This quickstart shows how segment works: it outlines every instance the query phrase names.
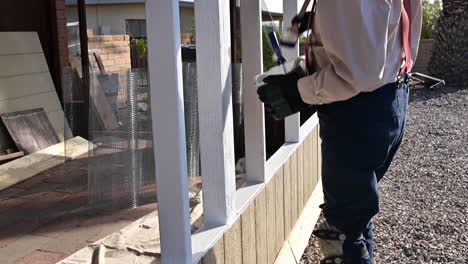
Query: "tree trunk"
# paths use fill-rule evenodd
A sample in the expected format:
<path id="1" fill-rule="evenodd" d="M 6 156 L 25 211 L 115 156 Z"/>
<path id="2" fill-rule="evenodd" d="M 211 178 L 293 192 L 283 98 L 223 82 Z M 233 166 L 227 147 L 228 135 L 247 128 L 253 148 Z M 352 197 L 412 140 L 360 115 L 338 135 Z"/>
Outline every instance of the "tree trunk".
<path id="1" fill-rule="evenodd" d="M 434 45 L 433 54 L 428 68 L 431 75 L 444 79 L 448 85 L 468 85 L 468 0 L 443 0 L 443 9 L 439 18 L 433 35 L 434 41 Z"/>

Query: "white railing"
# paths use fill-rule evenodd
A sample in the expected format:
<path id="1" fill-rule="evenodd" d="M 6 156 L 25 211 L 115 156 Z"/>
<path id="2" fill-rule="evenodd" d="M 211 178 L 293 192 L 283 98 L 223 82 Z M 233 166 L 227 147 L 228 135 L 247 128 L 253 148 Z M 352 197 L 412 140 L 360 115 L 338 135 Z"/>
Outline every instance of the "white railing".
<path id="1" fill-rule="evenodd" d="M 204 226 L 191 236 L 189 221 L 188 190 L 186 165 L 181 57 L 179 13 L 179 0 L 146 0 L 149 55 L 149 70 L 151 81 L 153 130 L 156 154 L 155 158 L 160 232 L 163 263 L 197 263 L 236 220 L 309 134 L 317 124 L 318 120 L 315 114 L 300 128 L 299 114 L 287 118 L 285 128 L 286 144 L 266 162 L 263 106 L 257 98 L 256 89 L 253 83 L 254 77 L 262 72 L 262 47 L 261 0 L 240 0 L 242 41 L 245 137 L 247 181 L 239 190 L 235 188 L 234 144 L 233 135 L 232 109 L 231 52 L 229 6 L 229 0 L 195 0 L 195 7 L 197 38 L 197 61 L 199 96 L 200 137 L 203 180 Z M 289 21 L 298 12 L 298 0 L 283 0 L 285 21 Z M 290 59 L 298 56 L 298 48 L 285 55 Z"/>

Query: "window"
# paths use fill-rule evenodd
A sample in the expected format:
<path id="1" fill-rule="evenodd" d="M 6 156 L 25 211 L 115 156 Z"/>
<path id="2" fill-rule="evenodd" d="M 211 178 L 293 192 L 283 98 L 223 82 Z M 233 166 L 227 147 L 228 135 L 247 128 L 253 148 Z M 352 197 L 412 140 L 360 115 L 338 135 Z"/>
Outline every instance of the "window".
<path id="1" fill-rule="evenodd" d="M 127 19 L 126 22 L 126 33 L 132 37 L 133 38 L 146 38 L 146 20 L 144 19 Z"/>

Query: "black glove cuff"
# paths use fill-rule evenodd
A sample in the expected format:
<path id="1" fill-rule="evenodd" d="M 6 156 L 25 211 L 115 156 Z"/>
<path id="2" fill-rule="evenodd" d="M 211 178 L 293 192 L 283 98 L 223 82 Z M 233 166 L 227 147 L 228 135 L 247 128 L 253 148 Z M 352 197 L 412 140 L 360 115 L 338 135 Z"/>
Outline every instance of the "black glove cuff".
<path id="1" fill-rule="evenodd" d="M 294 82 L 294 85 L 291 85 L 289 89 L 283 89 L 284 95 L 289 103 L 290 106 L 293 111 L 298 112 L 303 110 L 309 107 L 310 105 L 305 103 L 302 99 L 302 98 L 299 91 L 297 83 L 300 78 L 303 77 L 300 73 L 294 72 L 288 74 L 288 75 L 290 79 L 291 77 L 290 82 Z"/>

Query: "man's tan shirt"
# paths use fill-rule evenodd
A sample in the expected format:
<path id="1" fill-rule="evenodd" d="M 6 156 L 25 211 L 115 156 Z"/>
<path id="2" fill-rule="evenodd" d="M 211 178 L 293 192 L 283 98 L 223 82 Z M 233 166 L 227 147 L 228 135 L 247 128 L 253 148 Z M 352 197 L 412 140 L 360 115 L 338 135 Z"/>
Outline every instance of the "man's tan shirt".
<path id="1" fill-rule="evenodd" d="M 401 37 L 401 13 L 403 5 L 402 0 L 318 0 L 311 38 L 312 46 L 310 50 L 316 72 L 311 75 L 299 80 L 298 84 L 300 93 L 303 101 L 309 104 L 325 104 L 349 99 L 362 92 L 371 92 L 386 84 L 395 81 L 404 62 L 404 55 Z M 420 38 L 422 22 L 422 13 L 421 0 L 411 0 L 412 4 L 411 44 L 412 62 L 416 60 Z"/>

